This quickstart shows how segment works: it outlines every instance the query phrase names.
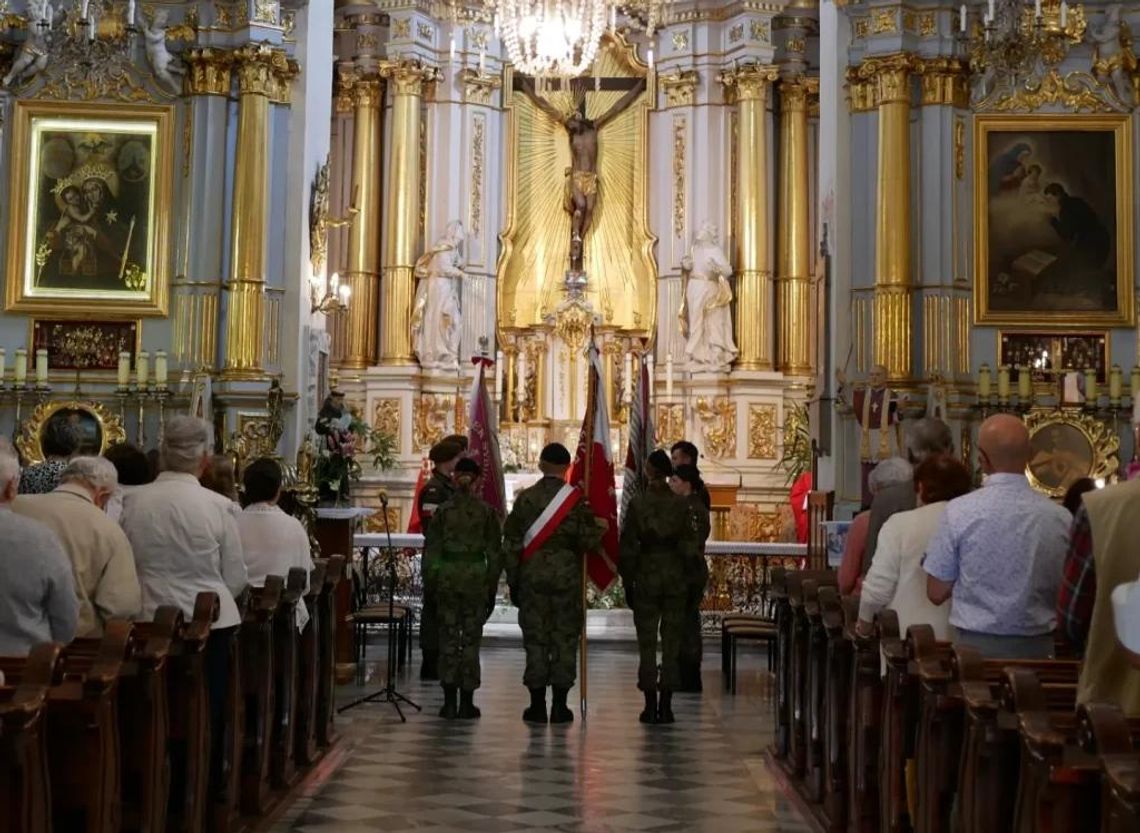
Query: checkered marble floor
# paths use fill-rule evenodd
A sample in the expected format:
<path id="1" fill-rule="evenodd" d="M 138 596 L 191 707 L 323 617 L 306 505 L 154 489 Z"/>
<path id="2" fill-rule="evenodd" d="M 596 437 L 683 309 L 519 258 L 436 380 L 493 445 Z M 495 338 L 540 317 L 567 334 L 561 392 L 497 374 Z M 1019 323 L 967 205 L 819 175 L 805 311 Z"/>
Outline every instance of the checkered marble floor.
<path id="1" fill-rule="evenodd" d="M 520 720 L 528 696 L 521 684 L 523 653 L 518 643 L 496 642 L 483 649 L 483 687 L 475 698 L 484 716 L 478 721 L 444 721 L 436 715 L 443 699 L 438 685 L 421 683 L 410 673 L 401 681 L 401 690 L 424 707 L 402 725 L 391 705 L 364 705 L 338 717 L 348 750 L 343 763 L 325 781 L 312 784 L 273 829 L 273 833 L 363 833 L 367 831 L 582 831 L 588 833 L 643 831 L 714 831 L 720 833 L 806 833 L 811 830 L 772 777 L 760 755 L 770 740 L 771 688 L 758 656 L 742 669 L 741 687 L 735 697 L 721 692 L 718 654 L 711 643 L 705 651 L 705 695 L 676 695 L 673 702 L 677 721 L 673 726 L 644 726 L 636 720 L 643 701 L 635 686 L 637 658 L 634 644 L 591 645 L 588 720 L 580 719 L 577 689 L 570 694 L 577 720 L 570 726 L 529 727 Z M 350 687 L 341 693 L 346 698 L 356 691 Z"/>

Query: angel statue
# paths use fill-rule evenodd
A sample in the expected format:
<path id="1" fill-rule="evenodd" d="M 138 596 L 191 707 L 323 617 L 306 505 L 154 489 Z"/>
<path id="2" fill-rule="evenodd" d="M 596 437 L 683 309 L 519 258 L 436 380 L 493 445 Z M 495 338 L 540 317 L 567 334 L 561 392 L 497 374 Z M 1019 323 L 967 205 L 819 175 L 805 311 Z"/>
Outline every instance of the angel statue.
<path id="1" fill-rule="evenodd" d="M 171 91 L 176 93 L 181 91 L 181 80 L 186 71 L 168 49 L 166 43 L 168 14 L 165 9 L 159 8 L 154 13 L 151 23 L 147 24 L 145 18 L 136 12 L 136 25 L 144 35 L 145 54 L 155 76 Z M 141 25 L 137 18 L 142 17 Z"/>
<path id="2" fill-rule="evenodd" d="M 598 138 L 601 130 L 639 97 L 646 88 L 645 78 L 638 79 L 613 106 L 597 119 L 587 119 L 585 112 L 585 96 L 581 97 L 578 108 L 565 114 L 537 93 L 533 80 L 525 77 L 518 79 L 519 89 L 541 110 L 566 129 L 569 141 L 571 164 L 564 172 L 566 178 L 564 208 L 571 216 L 571 248 L 570 271 L 583 272 L 583 254 L 586 235 L 590 228 L 599 193 L 598 162 Z"/>
<path id="3" fill-rule="evenodd" d="M 458 367 L 461 330 L 460 282 L 463 277 L 459 247 L 465 238 L 462 222 L 455 220 L 448 224 L 444 235 L 415 263 L 415 276 L 419 278 L 411 323 L 413 347 L 421 366 L 426 369 L 442 369 L 453 370 Z"/>
<path id="4" fill-rule="evenodd" d="M 54 10 L 49 0 L 29 0 L 27 11 L 28 25 L 25 39 L 20 48 L 10 70 L 0 82 L 0 86 L 9 89 L 14 82 L 29 81 L 45 69 L 48 63 L 47 34 L 50 30 L 54 17 Z"/>
<path id="5" fill-rule="evenodd" d="M 1136 99 L 1131 75 L 1136 72 L 1138 64 L 1137 59 L 1131 48 L 1132 42 L 1128 21 L 1122 19 L 1121 5 L 1116 3 L 1105 7 L 1103 21 L 1099 27 L 1090 26 L 1087 31 L 1094 48 L 1093 70 L 1098 78 L 1108 77 L 1111 81 L 1112 90 L 1126 108 L 1131 109 Z"/>
<path id="6" fill-rule="evenodd" d="M 727 256 L 719 245 L 717 227 L 712 222 L 705 222 L 698 231 L 689 254 L 682 259 L 682 304 L 679 313 L 681 335 L 686 338 L 685 350 L 690 371 L 727 372 L 739 353 L 734 341 L 731 305 L 733 294 L 727 279 L 733 274 Z"/>

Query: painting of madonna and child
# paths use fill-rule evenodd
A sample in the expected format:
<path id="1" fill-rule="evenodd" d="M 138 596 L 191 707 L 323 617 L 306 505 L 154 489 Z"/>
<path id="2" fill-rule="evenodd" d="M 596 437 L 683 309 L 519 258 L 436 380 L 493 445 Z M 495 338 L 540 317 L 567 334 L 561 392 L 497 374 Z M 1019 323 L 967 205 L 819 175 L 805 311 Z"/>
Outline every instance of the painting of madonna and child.
<path id="1" fill-rule="evenodd" d="M 1068 122 L 1053 120 L 1059 128 L 1019 129 L 1015 119 L 1002 119 L 1000 124 L 988 124 L 982 116 L 975 146 L 979 156 L 976 186 L 977 253 L 976 264 L 979 323 L 1009 324 L 1034 323 L 1125 325 L 1132 322 L 1131 184 L 1128 125 L 1105 120 L 1073 122 L 1074 129 L 1062 129 Z"/>
<path id="2" fill-rule="evenodd" d="M 74 115 L 51 111 L 18 114 L 17 155 L 17 192 L 26 196 L 14 204 L 24 209 L 13 218 L 20 268 L 18 292 L 9 291 L 9 302 L 55 310 L 70 302 L 74 311 L 113 306 L 125 311 L 161 313 L 164 246 L 162 229 L 169 211 L 169 161 L 163 135 L 166 117 L 100 117 L 102 113 Z"/>

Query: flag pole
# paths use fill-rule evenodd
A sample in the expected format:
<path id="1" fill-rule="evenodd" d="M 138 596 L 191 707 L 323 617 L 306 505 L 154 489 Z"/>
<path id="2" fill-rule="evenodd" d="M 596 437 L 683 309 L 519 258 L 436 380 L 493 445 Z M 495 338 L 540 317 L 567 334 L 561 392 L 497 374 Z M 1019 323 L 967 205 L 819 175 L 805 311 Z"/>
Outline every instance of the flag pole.
<path id="1" fill-rule="evenodd" d="M 597 405 L 597 386 L 598 382 L 595 365 L 590 355 L 589 350 L 596 349 L 592 326 L 588 353 L 588 376 L 587 409 L 583 434 L 586 445 L 583 472 L 583 483 L 588 488 L 590 483 L 593 447 L 593 437 L 595 425 L 595 409 Z M 581 682 L 580 697 L 580 710 L 583 721 L 587 719 L 588 705 L 588 645 L 587 612 L 588 552 L 584 552 L 582 557 L 581 586 L 582 618 L 580 648 Z"/>

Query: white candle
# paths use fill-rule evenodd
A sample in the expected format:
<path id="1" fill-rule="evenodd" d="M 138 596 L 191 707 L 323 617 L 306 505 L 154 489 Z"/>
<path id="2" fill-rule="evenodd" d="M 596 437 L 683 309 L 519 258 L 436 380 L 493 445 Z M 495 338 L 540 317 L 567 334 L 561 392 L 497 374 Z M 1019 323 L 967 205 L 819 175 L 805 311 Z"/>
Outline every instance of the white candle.
<path id="1" fill-rule="evenodd" d="M 496 352 L 494 386 L 494 398 L 496 402 L 501 400 L 503 373 L 504 354 L 501 350 Z"/>
<path id="2" fill-rule="evenodd" d="M 1087 368 L 1084 373 L 1085 381 L 1085 393 L 1086 401 L 1090 404 L 1096 404 L 1099 397 L 1098 384 L 1096 370 L 1092 368 Z"/>
<path id="3" fill-rule="evenodd" d="M 81 17 L 84 21 L 88 19 L 89 5 L 89 0 L 82 0 L 81 7 Z"/>
<path id="4" fill-rule="evenodd" d="M 27 375 L 27 351 L 23 348 L 18 348 L 15 355 L 14 376 L 14 381 L 18 384 L 22 385 L 26 383 Z"/>
<path id="5" fill-rule="evenodd" d="M 449 49 L 449 63 L 454 64 L 456 52 L 456 41 L 454 32 L 452 32 L 450 36 Z"/>
<path id="6" fill-rule="evenodd" d="M 671 400 L 673 396 L 673 373 L 674 369 L 672 353 L 668 353 L 666 357 L 666 398 Z"/>
<path id="7" fill-rule="evenodd" d="M 610 28 L 611 32 L 616 32 L 617 28 L 617 5 L 616 3 L 610 7 Z"/>
<path id="8" fill-rule="evenodd" d="M 519 351 L 516 368 L 517 370 L 517 377 L 516 398 L 519 404 L 525 403 L 526 393 L 526 374 L 527 369 L 526 354 L 524 350 Z"/>
<path id="9" fill-rule="evenodd" d="M 988 400 L 992 392 L 992 377 L 991 370 L 988 364 L 984 364 L 979 368 L 978 387 L 978 393 L 979 399 Z"/>
<path id="10" fill-rule="evenodd" d="M 647 57 L 647 64 L 649 69 L 652 70 L 654 69 L 654 50 L 652 46 L 648 48 Z"/>
<path id="11" fill-rule="evenodd" d="M 485 47 L 480 47 L 479 70 L 479 74 L 482 75 L 485 73 L 486 60 L 485 51 Z"/>
<path id="12" fill-rule="evenodd" d="M 48 380 L 48 351 L 44 348 L 38 348 L 35 354 L 35 371 L 37 384 L 42 385 L 46 385 Z"/>
<path id="13" fill-rule="evenodd" d="M 138 352 L 136 359 L 136 382 L 141 388 L 147 384 L 149 377 L 149 353 L 144 350 Z"/>
<path id="14" fill-rule="evenodd" d="M 645 356 L 648 379 L 648 390 L 649 398 L 652 399 L 655 386 L 654 359 L 651 353 Z"/>
<path id="15" fill-rule="evenodd" d="M 960 10 L 960 20 L 959 24 L 961 33 L 966 33 L 967 29 L 967 8 L 965 4 L 962 4 Z"/>
<path id="16" fill-rule="evenodd" d="M 127 9 L 127 21 L 128 25 L 133 25 L 135 21 L 135 0 L 128 0 Z"/>
<path id="17" fill-rule="evenodd" d="M 1041 0 L 1035 0 L 1035 17 L 1039 19 L 1042 15 Z"/>
<path id="18" fill-rule="evenodd" d="M 1060 12 L 1060 26 L 1063 30 L 1067 25 L 1068 7 L 1066 2 L 1062 2 Z"/>
<path id="19" fill-rule="evenodd" d="M 994 17 L 995 13 L 995 0 L 988 0 L 988 17 L 991 21 Z"/>
<path id="20" fill-rule="evenodd" d="M 1000 401 L 1008 401 L 1010 394 L 1010 367 L 1003 365 L 999 367 L 998 376 L 998 396 Z"/>
<path id="21" fill-rule="evenodd" d="M 1122 396 L 1122 368 L 1115 364 L 1111 367 L 1109 381 L 1110 400 L 1118 403 Z"/>
<path id="22" fill-rule="evenodd" d="M 1028 366 L 1023 365 L 1018 368 L 1019 377 L 1018 380 L 1018 395 L 1023 403 L 1029 402 L 1032 394 L 1032 389 L 1031 372 Z"/>
<path id="23" fill-rule="evenodd" d="M 130 370 L 130 355 L 129 351 L 121 351 L 119 354 L 117 372 L 117 383 L 120 388 L 124 388 L 129 384 Z"/>
<path id="24" fill-rule="evenodd" d="M 157 386 L 162 387 L 166 386 L 168 379 L 168 361 L 166 352 L 162 350 L 158 350 L 155 354 L 154 369 L 155 382 Z"/>

